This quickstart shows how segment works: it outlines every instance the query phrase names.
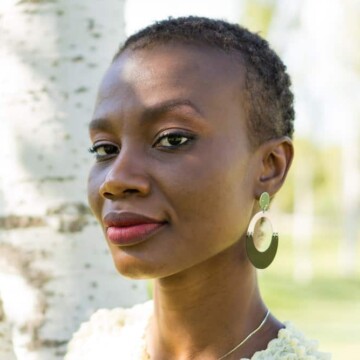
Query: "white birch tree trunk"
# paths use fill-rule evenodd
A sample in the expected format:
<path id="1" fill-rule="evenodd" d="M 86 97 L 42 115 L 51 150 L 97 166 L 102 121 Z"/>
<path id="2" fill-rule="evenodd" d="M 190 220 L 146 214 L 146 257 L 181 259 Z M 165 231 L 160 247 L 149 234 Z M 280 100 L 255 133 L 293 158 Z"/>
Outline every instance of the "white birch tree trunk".
<path id="1" fill-rule="evenodd" d="M 5 360 L 15 359 L 13 350 L 19 360 L 42 360 L 62 359 L 67 341 L 75 329 L 99 307 L 129 306 L 146 298 L 146 284 L 122 279 L 115 271 L 103 237 L 86 204 L 86 177 L 92 158 L 87 154 L 88 142 L 87 125 L 92 113 L 98 83 L 124 35 L 123 0 L 94 1 L 68 0 L 1 0 L 0 9 L 0 255 L 0 359 Z"/>

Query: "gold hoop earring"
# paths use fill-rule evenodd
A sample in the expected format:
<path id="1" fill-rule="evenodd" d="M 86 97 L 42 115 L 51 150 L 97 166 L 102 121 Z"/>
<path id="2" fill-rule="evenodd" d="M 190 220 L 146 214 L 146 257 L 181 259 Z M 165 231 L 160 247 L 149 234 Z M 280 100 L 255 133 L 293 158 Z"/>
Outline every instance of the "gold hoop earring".
<path id="1" fill-rule="evenodd" d="M 246 239 L 246 249 L 248 257 L 250 261 L 256 268 L 260 269 L 264 269 L 270 265 L 274 259 L 276 255 L 278 247 L 278 234 L 275 230 L 271 223 L 269 216 L 267 212 L 270 202 L 270 197 L 267 192 L 263 192 L 260 197 L 259 203 L 262 210 L 254 215 L 250 222 L 247 232 Z M 258 250 L 255 246 L 253 236 L 256 223 L 262 218 L 266 218 L 270 223 L 272 230 L 272 237 L 271 242 L 268 248 L 263 252 Z"/>

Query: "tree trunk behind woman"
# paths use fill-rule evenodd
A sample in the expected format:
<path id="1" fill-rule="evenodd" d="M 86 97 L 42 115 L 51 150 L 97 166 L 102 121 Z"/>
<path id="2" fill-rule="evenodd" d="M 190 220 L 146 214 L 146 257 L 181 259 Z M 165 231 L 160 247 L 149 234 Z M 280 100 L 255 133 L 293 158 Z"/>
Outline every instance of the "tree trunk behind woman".
<path id="1" fill-rule="evenodd" d="M 0 359 L 14 359 L 13 348 L 18 359 L 62 359 L 67 342 L 73 331 L 99 307 L 127 306 L 145 299 L 146 291 L 142 284 L 122 280 L 115 272 L 102 236 L 87 207 L 86 192 L 87 171 L 92 160 L 88 152 L 87 124 L 91 116 L 98 82 L 124 35 L 123 2 L 118 0 L 85 2 L 80 0 L 47 1 L 9 0 L 0 3 L 0 62 L 1 66 L 0 79 L 0 150 L 1 154 L 0 183 Z"/>

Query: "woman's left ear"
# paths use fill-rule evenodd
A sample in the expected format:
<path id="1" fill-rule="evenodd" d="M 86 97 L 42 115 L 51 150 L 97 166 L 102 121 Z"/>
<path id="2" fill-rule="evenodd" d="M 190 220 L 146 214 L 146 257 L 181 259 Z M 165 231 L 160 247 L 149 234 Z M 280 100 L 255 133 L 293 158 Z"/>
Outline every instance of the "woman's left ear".
<path id="1" fill-rule="evenodd" d="M 291 140 L 288 136 L 276 139 L 272 139 L 261 145 L 258 149 L 261 163 L 257 177 L 257 195 L 260 196 L 262 192 L 266 191 L 272 196 L 279 190 L 284 182 L 293 159 L 294 153 L 293 145 Z"/>

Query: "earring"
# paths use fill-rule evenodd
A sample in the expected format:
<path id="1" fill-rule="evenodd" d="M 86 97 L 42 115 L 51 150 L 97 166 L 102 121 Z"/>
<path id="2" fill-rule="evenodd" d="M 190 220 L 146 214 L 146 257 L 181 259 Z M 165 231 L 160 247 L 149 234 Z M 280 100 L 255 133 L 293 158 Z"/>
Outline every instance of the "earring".
<path id="1" fill-rule="evenodd" d="M 274 229 L 270 221 L 267 211 L 269 207 L 270 201 L 270 197 L 267 192 L 263 192 L 260 197 L 259 203 L 262 210 L 254 215 L 250 222 L 247 232 L 246 239 L 246 249 L 248 257 L 251 262 L 255 267 L 259 269 L 263 269 L 269 266 L 275 258 L 278 246 L 278 233 Z M 269 246 L 266 250 L 262 252 L 257 249 L 254 244 L 253 237 L 255 226 L 258 220 L 262 218 L 266 218 L 270 223 L 272 230 L 272 237 L 271 242 Z"/>

